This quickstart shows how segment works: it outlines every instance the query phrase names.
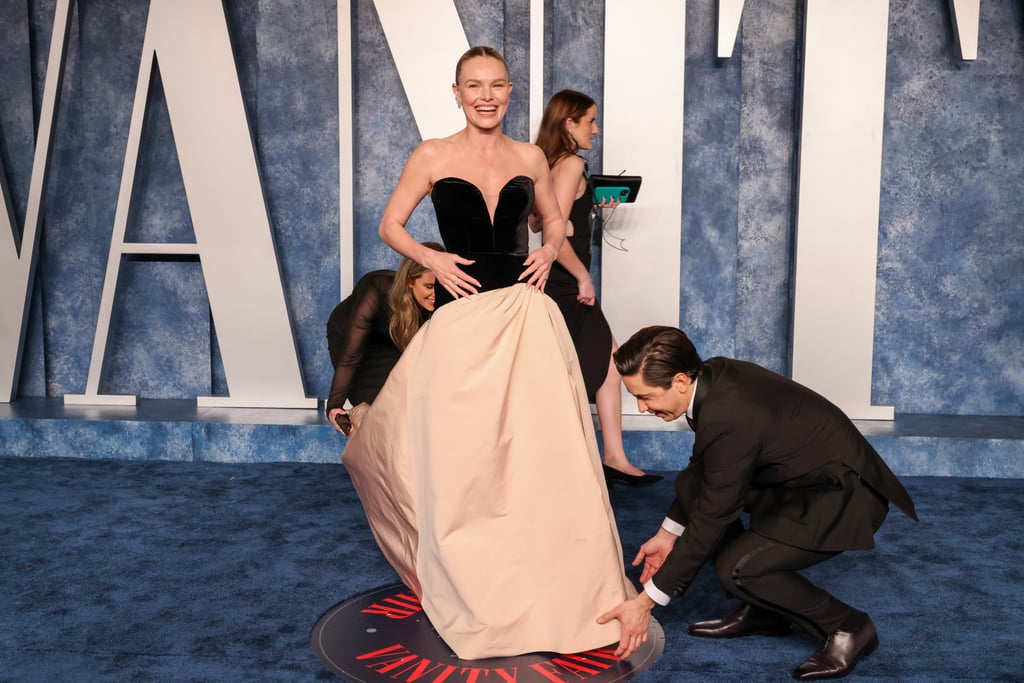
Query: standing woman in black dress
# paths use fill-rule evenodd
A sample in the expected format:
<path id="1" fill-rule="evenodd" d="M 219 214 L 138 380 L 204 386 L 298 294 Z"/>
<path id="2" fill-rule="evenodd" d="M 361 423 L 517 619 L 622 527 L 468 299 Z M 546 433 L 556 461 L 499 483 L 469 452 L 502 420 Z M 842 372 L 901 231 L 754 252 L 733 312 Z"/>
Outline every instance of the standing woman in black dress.
<path id="1" fill-rule="evenodd" d="M 351 418 L 357 424 L 362 411 L 374 400 L 406 346 L 434 309 L 434 292 L 435 278 L 433 273 L 411 259 L 403 258 L 397 271 L 387 270 L 372 271 L 360 278 L 350 295 L 335 307 L 327 323 L 328 350 L 335 369 L 330 393 L 326 406 L 327 416 L 332 426 L 344 433 L 337 421 L 339 416 L 349 416 L 343 406 L 349 400 L 353 406 Z M 445 250 L 439 243 L 423 242 L 424 246 L 439 251 Z"/>
<path id="2" fill-rule="evenodd" d="M 629 462 L 622 443 L 621 379 L 610 357 L 617 347 L 609 325 L 600 307 L 590 274 L 591 256 L 591 219 L 595 210 L 592 187 L 586 172 L 586 163 L 578 154 L 579 150 L 591 150 L 593 136 L 598 134 L 596 103 L 588 95 L 572 90 L 563 90 L 554 94 L 546 106 L 536 143 L 544 152 L 551 170 L 556 197 L 567 223 L 567 236 L 552 267 L 545 292 L 555 300 L 563 314 L 579 358 L 589 400 L 596 403 L 603 445 L 603 462 L 607 481 L 634 485 L 645 485 L 661 480 L 660 476 L 646 474 Z"/>

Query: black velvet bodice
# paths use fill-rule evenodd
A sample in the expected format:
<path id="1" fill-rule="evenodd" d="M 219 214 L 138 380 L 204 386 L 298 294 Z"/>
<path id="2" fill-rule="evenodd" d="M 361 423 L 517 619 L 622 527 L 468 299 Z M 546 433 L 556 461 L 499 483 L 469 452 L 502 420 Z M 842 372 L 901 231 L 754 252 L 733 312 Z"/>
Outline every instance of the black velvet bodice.
<path id="1" fill-rule="evenodd" d="M 468 181 L 453 177 L 442 178 L 434 183 L 431 194 L 441 237 L 448 251 L 475 261 L 473 265 L 461 266 L 463 271 L 480 281 L 479 292 L 514 285 L 524 269 L 523 263 L 529 252 L 529 232 L 528 219 L 534 205 L 534 188 L 532 179 L 526 176 L 515 176 L 501 188 L 492 223 L 484 197 L 478 188 Z M 435 290 L 437 307 L 452 299 L 446 290 L 439 286 Z"/>

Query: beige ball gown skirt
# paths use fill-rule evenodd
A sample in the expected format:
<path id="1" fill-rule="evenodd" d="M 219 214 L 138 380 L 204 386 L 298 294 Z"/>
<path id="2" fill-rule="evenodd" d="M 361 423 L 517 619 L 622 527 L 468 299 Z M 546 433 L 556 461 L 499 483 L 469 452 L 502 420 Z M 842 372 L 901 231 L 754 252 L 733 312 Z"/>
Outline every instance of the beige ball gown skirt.
<path id="1" fill-rule="evenodd" d="M 341 456 L 354 484 L 379 547 L 405 584 L 418 596 L 433 627 L 460 659 L 474 659 L 537 652 L 578 652 L 615 643 L 619 638 L 619 622 L 597 625 L 596 617 L 636 594 L 623 572 L 623 555 L 604 480 L 591 417 L 574 348 L 559 309 L 549 297 L 523 283 L 457 300 L 441 307 L 413 339 Z"/>

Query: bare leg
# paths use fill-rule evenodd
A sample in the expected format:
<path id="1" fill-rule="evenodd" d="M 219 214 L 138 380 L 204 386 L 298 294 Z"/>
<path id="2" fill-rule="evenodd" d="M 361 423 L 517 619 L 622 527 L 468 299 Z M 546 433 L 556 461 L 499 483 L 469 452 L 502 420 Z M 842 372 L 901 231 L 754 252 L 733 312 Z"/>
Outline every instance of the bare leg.
<path id="1" fill-rule="evenodd" d="M 609 357 L 609 368 L 605 380 L 596 393 L 595 400 L 603 445 L 603 463 L 607 466 L 624 473 L 639 476 L 645 473 L 630 463 L 624 449 L 622 438 L 622 423 L 621 410 L 622 402 L 620 385 L 622 380 L 613 362 Z M 613 337 L 612 344 L 612 353 L 619 347 Z"/>

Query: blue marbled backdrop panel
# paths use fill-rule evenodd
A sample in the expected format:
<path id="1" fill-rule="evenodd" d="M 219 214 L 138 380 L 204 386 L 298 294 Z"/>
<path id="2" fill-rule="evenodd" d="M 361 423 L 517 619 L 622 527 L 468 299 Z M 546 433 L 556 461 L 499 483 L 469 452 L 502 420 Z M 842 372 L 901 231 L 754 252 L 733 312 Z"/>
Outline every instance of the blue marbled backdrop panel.
<path id="1" fill-rule="evenodd" d="M 372 0 L 357 0 L 353 4 L 353 91 L 353 125 L 357 133 L 353 142 L 354 223 L 355 227 L 354 259 L 356 276 L 380 268 L 395 268 L 400 258 L 377 236 L 377 228 L 385 205 L 398 179 L 406 159 L 421 140 L 376 12 Z M 411 234 L 419 241 L 438 239 L 436 220 L 429 202 L 423 202 L 414 213 L 407 226 Z"/>
<path id="2" fill-rule="evenodd" d="M 57 395 L 84 391 L 107 264 L 137 78 L 148 3 L 136 0 L 121 3 L 77 2 L 69 31 L 61 105 L 57 118 L 46 203 L 45 245 L 40 255 L 46 325 L 46 358 L 49 393 Z M 174 375 L 152 377 L 148 366 L 130 360 L 146 347 L 145 341 L 124 336 L 138 332 L 129 325 L 111 327 L 109 352 L 119 358 L 113 373 L 100 382 L 104 390 L 127 394 L 162 383 L 168 393 L 193 389 L 195 384 Z M 173 203 L 173 191 L 164 195 L 156 185 L 171 164 L 163 164 L 158 153 L 148 157 L 153 163 L 140 173 L 152 181 L 135 186 L 139 196 L 156 198 L 158 212 L 141 218 L 153 225 L 150 235 L 174 223 L 159 216 L 181 212 Z M 146 289 L 145 282 L 128 274 L 117 291 L 116 304 L 134 301 L 165 313 L 167 327 L 185 314 L 161 303 L 162 288 Z M 148 152 L 169 142 L 166 128 L 154 124 L 141 146 Z M 184 365 L 189 363 L 194 349 L 182 348 L 176 350 Z M 45 60 L 53 11 L 47 15 L 43 55 Z M 151 339 L 165 339 L 164 329 L 146 330 Z"/>
<path id="3" fill-rule="evenodd" d="M 545 56 L 550 69 L 545 101 L 555 92 L 564 89 L 572 89 L 584 92 L 600 104 L 604 94 L 603 41 L 594 39 L 604 33 L 604 3 L 600 0 L 583 0 L 573 3 L 555 3 L 552 22 L 551 50 Z M 602 140 L 608 136 L 628 136 L 636 133 L 626 130 L 604 131 L 601 107 L 598 106 L 598 124 L 603 134 L 593 140 L 593 149 L 585 153 L 591 172 L 601 173 Z"/>
<path id="4" fill-rule="evenodd" d="M 598 102 L 598 124 L 602 134 L 593 139 L 592 150 L 582 152 L 591 173 L 602 173 L 603 140 L 606 135 L 627 136 L 633 134 L 630 130 L 604 131 L 603 111 L 600 105 L 603 99 L 603 43 L 593 39 L 604 32 L 604 3 L 600 0 L 582 0 L 575 3 L 557 3 L 548 12 L 547 37 L 545 43 L 545 105 L 553 93 L 567 88 L 585 93 Z M 598 296 L 601 296 L 601 254 L 604 247 L 599 227 L 593 234 L 592 254 L 590 271 Z"/>
<path id="5" fill-rule="evenodd" d="M 690 2 L 687 7 L 684 146 L 683 159 L 680 325 L 691 337 L 701 356 L 734 355 L 736 331 L 738 225 L 737 221 L 738 145 L 740 138 L 740 108 L 741 48 L 737 47 L 735 60 L 717 60 L 715 44 L 716 22 L 714 7 Z"/>
<path id="6" fill-rule="evenodd" d="M 798 24 L 797 4 L 786 0 L 771 0 L 746 6 L 741 39 L 742 80 L 739 93 L 740 131 L 738 144 L 739 180 L 737 191 L 736 309 L 735 356 L 759 363 L 785 375 L 789 373 L 791 260 L 793 241 L 795 158 L 793 151 L 797 143 L 796 115 L 800 90 L 794 76 L 800 68 L 797 56 Z"/>
<path id="7" fill-rule="evenodd" d="M 902 412 L 1020 415 L 1024 410 L 1024 208 L 1018 198 L 1024 175 L 1024 56 L 1020 8 L 1012 3 L 982 3 L 979 59 L 965 64 L 956 53 L 949 10 L 941 4 L 892 0 L 883 153 L 873 400 Z M 715 2 L 687 2 L 682 271 L 680 319 L 703 353 L 735 355 L 788 371 L 795 171 L 800 91 L 801 7 L 783 0 L 747 2 L 733 58 L 715 58 Z M 80 0 L 74 13 L 45 207 L 46 217 L 20 388 L 22 396 L 58 396 L 85 388 L 131 116 L 148 0 Z M 325 397 L 330 376 L 323 325 L 339 294 L 336 3 L 264 0 L 224 5 L 243 96 L 250 122 L 307 393 Z M 157 397 L 225 392 L 199 263 L 126 262 L 118 289 L 103 390 Z M 372 0 L 353 1 L 355 274 L 395 265 L 399 259 L 376 235 L 380 214 L 410 152 L 420 141 Z M 33 127 L 42 94 L 55 0 L 0 3 L 0 151 L 17 221 L 23 221 L 32 161 Z M 129 234 L 133 240 L 191 240 L 191 225 L 163 97 L 156 80 L 144 132 Z M 545 66 L 545 92 L 573 86 L 603 101 L 603 1 L 546 0 Z M 522 140 L 528 135 L 529 0 L 455 1 L 470 43 L 490 43 L 507 54 L 516 88 L 505 131 Z M 417 240 L 437 238 L 433 209 L 424 201 L 408 225 Z M 642 135 L 643 103 L 638 103 L 636 131 L 604 131 L 604 135 Z M 600 140 L 589 159 L 599 171 Z"/>
<path id="8" fill-rule="evenodd" d="M 942 7 L 900 3 L 894 6 L 890 28 L 880 230 L 874 390 L 875 400 L 901 412 L 1024 415 L 1024 204 L 1018 199 L 1024 183 L 1024 46 L 1020 6 L 1013 3 L 982 3 L 978 61 L 961 63 L 948 36 L 948 14 Z"/>
<path id="9" fill-rule="evenodd" d="M 255 112 L 249 111 L 257 136 L 259 161 L 286 297 L 308 395 L 327 396 L 333 371 L 326 348 L 326 320 L 339 299 L 338 217 L 339 213 L 338 140 L 337 16 L 334 2 L 262 0 L 252 26 L 254 62 L 259 67 L 253 79 L 260 85 L 255 91 Z"/>

